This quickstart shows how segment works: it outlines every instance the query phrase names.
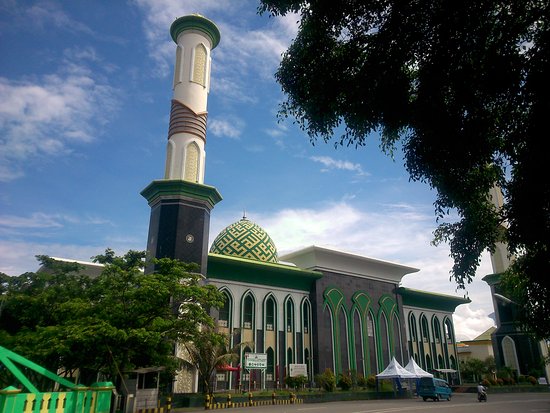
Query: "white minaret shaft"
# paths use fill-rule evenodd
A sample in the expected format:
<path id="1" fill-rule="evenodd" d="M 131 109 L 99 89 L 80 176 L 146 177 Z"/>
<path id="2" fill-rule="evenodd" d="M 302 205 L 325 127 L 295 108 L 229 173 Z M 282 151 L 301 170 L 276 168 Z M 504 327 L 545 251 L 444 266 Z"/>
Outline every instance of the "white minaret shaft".
<path id="1" fill-rule="evenodd" d="M 220 39 L 220 32 L 214 23 L 200 15 L 188 15 L 175 20 L 170 29 L 171 36 L 177 45 L 173 87 L 173 95 L 170 118 L 165 174 L 165 179 L 174 180 L 183 180 L 200 184 L 204 184 L 207 106 L 210 79 L 211 59 L 211 50 L 216 47 Z"/>
<path id="2" fill-rule="evenodd" d="M 491 260 L 493 271 L 496 274 L 502 273 L 508 269 L 511 263 L 510 255 L 506 244 L 502 242 L 497 242 L 495 245 L 495 251 L 491 255 Z M 491 201 L 498 211 L 503 207 L 504 202 L 502 192 L 500 188 L 495 185 L 489 192 Z M 506 222 L 504 225 L 506 226 Z"/>

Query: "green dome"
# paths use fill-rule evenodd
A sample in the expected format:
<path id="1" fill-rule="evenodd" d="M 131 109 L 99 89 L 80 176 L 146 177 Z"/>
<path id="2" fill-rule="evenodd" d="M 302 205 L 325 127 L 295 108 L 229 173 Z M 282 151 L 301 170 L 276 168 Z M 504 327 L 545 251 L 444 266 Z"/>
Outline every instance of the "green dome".
<path id="1" fill-rule="evenodd" d="M 259 226 L 244 217 L 241 220 L 230 225 L 220 232 L 214 241 L 210 249 L 211 253 L 223 255 L 233 256 L 255 260 L 266 262 L 277 263 L 278 259 L 277 249 L 274 243 L 267 233 Z"/>

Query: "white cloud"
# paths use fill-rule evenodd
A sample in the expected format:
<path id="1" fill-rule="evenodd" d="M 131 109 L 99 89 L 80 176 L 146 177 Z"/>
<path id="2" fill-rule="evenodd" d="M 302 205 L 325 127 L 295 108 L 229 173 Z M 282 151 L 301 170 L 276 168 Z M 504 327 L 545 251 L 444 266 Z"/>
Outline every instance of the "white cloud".
<path id="1" fill-rule="evenodd" d="M 0 94 L 3 98 L 0 102 L 0 162 L 3 166 L 0 172 L 0 180 L 8 181 L 23 175 L 24 165 L 28 159 L 37 156 L 54 156 L 71 152 L 75 144 L 89 142 L 96 139 L 98 127 L 105 123 L 116 107 L 116 94 L 114 89 L 108 85 L 99 81 L 84 67 L 66 62 L 66 68 L 60 73 L 47 75 L 35 80 L 15 81 L 0 77 Z"/>
<path id="2" fill-rule="evenodd" d="M 208 132 L 218 137 L 226 137 L 234 139 L 238 139 L 241 135 L 245 125 L 243 120 L 239 118 L 233 117 L 227 117 L 223 119 L 216 118 L 208 120 Z"/>
<path id="3" fill-rule="evenodd" d="M 259 30 L 245 25 L 251 22 L 265 20 L 265 17 L 255 16 L 257 6 L 249 1 L 219 1 L 215 0 L 205 1 L 189 1 L 183 2 L 172 0 L 136 0 L 135 2 L 145 15 L 144 30 L 150 55 L 156 63 L 155 72 L 161 76 L 169 76 L 172 71 L 172 66 L 176 48 L 169 39 L 168 29 L 174 20 L 181 16 L 197 12 L 212 20 L 219 27 L 221 34 L 221 44 L 213 51 L 214 59 L 212 75 L 212 90 L 218 92 L 228 101 L 247 102 L 257 102 L 259 90 L 251 90 L 248 80 L 253 72 L 254 77 L 271 81 L 281 59 L 281 55 L 288 47 L 292 39 L 296 35 L 298 15 L 269 18 L 265 29 Z"/>
<path id="4" fill-rule="evenodd" d="M 69 17 L 60 7 L 56 2 L 50 1 L 39 1 L 22 12 L 33 22 L 33 25 L 43 28 L 47 28 L 51 26 L 75 32 L 81 32 L 87 34 L 93 34 L 93 32 L 88 26 Z"/>
<path id="5" fill-rule="evenodd" d="M 348 161 L 342 160 L 337 160 L 327 156 L 313 156 L 309 158 L 315 162 L 321 163 L 325 167 L 322 171 L 324 172 L 333 169 L 352 171 L 357 173 L 359 175 L 368 175 L 363 170 L 360 164 Z"/>

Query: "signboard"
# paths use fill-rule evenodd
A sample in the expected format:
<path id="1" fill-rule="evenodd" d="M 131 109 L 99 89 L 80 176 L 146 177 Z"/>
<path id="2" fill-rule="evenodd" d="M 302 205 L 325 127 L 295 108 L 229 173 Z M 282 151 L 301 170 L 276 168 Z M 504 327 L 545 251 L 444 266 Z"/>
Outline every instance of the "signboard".
<path id="1" fill-rule="evenodd" d="M 304 376 L 306 377 L 308 376 L 307 371 L 307 365 L 305 364 L 289 364 L 289 373 L 290 377 Z"/>
<path id="2" fill-rule="evenodd" d="M 245 353 L 245 358 L 244 369 L 267 369 L 267 353 Z"/>

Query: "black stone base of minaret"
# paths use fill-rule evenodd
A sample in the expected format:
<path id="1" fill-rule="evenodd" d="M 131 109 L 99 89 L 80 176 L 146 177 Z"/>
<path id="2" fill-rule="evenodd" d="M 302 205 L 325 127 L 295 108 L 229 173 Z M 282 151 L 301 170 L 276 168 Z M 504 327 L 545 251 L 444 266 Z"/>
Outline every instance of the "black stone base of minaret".
<path id="1" fill-rule="evenodd" d="M 216 188 L 209 186 L 181 180 L 157 180 L 148 185 L 140 194 L 147 199 L 151 210 L 147 249 L 147 258 L 172 258 L 188 263 L 197 263 L 200 268 L 199 272 L 206 277 L 206 271 L 208 252 L 208 241 L 210 213 L 215 204 L 222 199 Z M 150 263 L 146 268 L 146 274 L 154 271 L 154 266 Z"/>

